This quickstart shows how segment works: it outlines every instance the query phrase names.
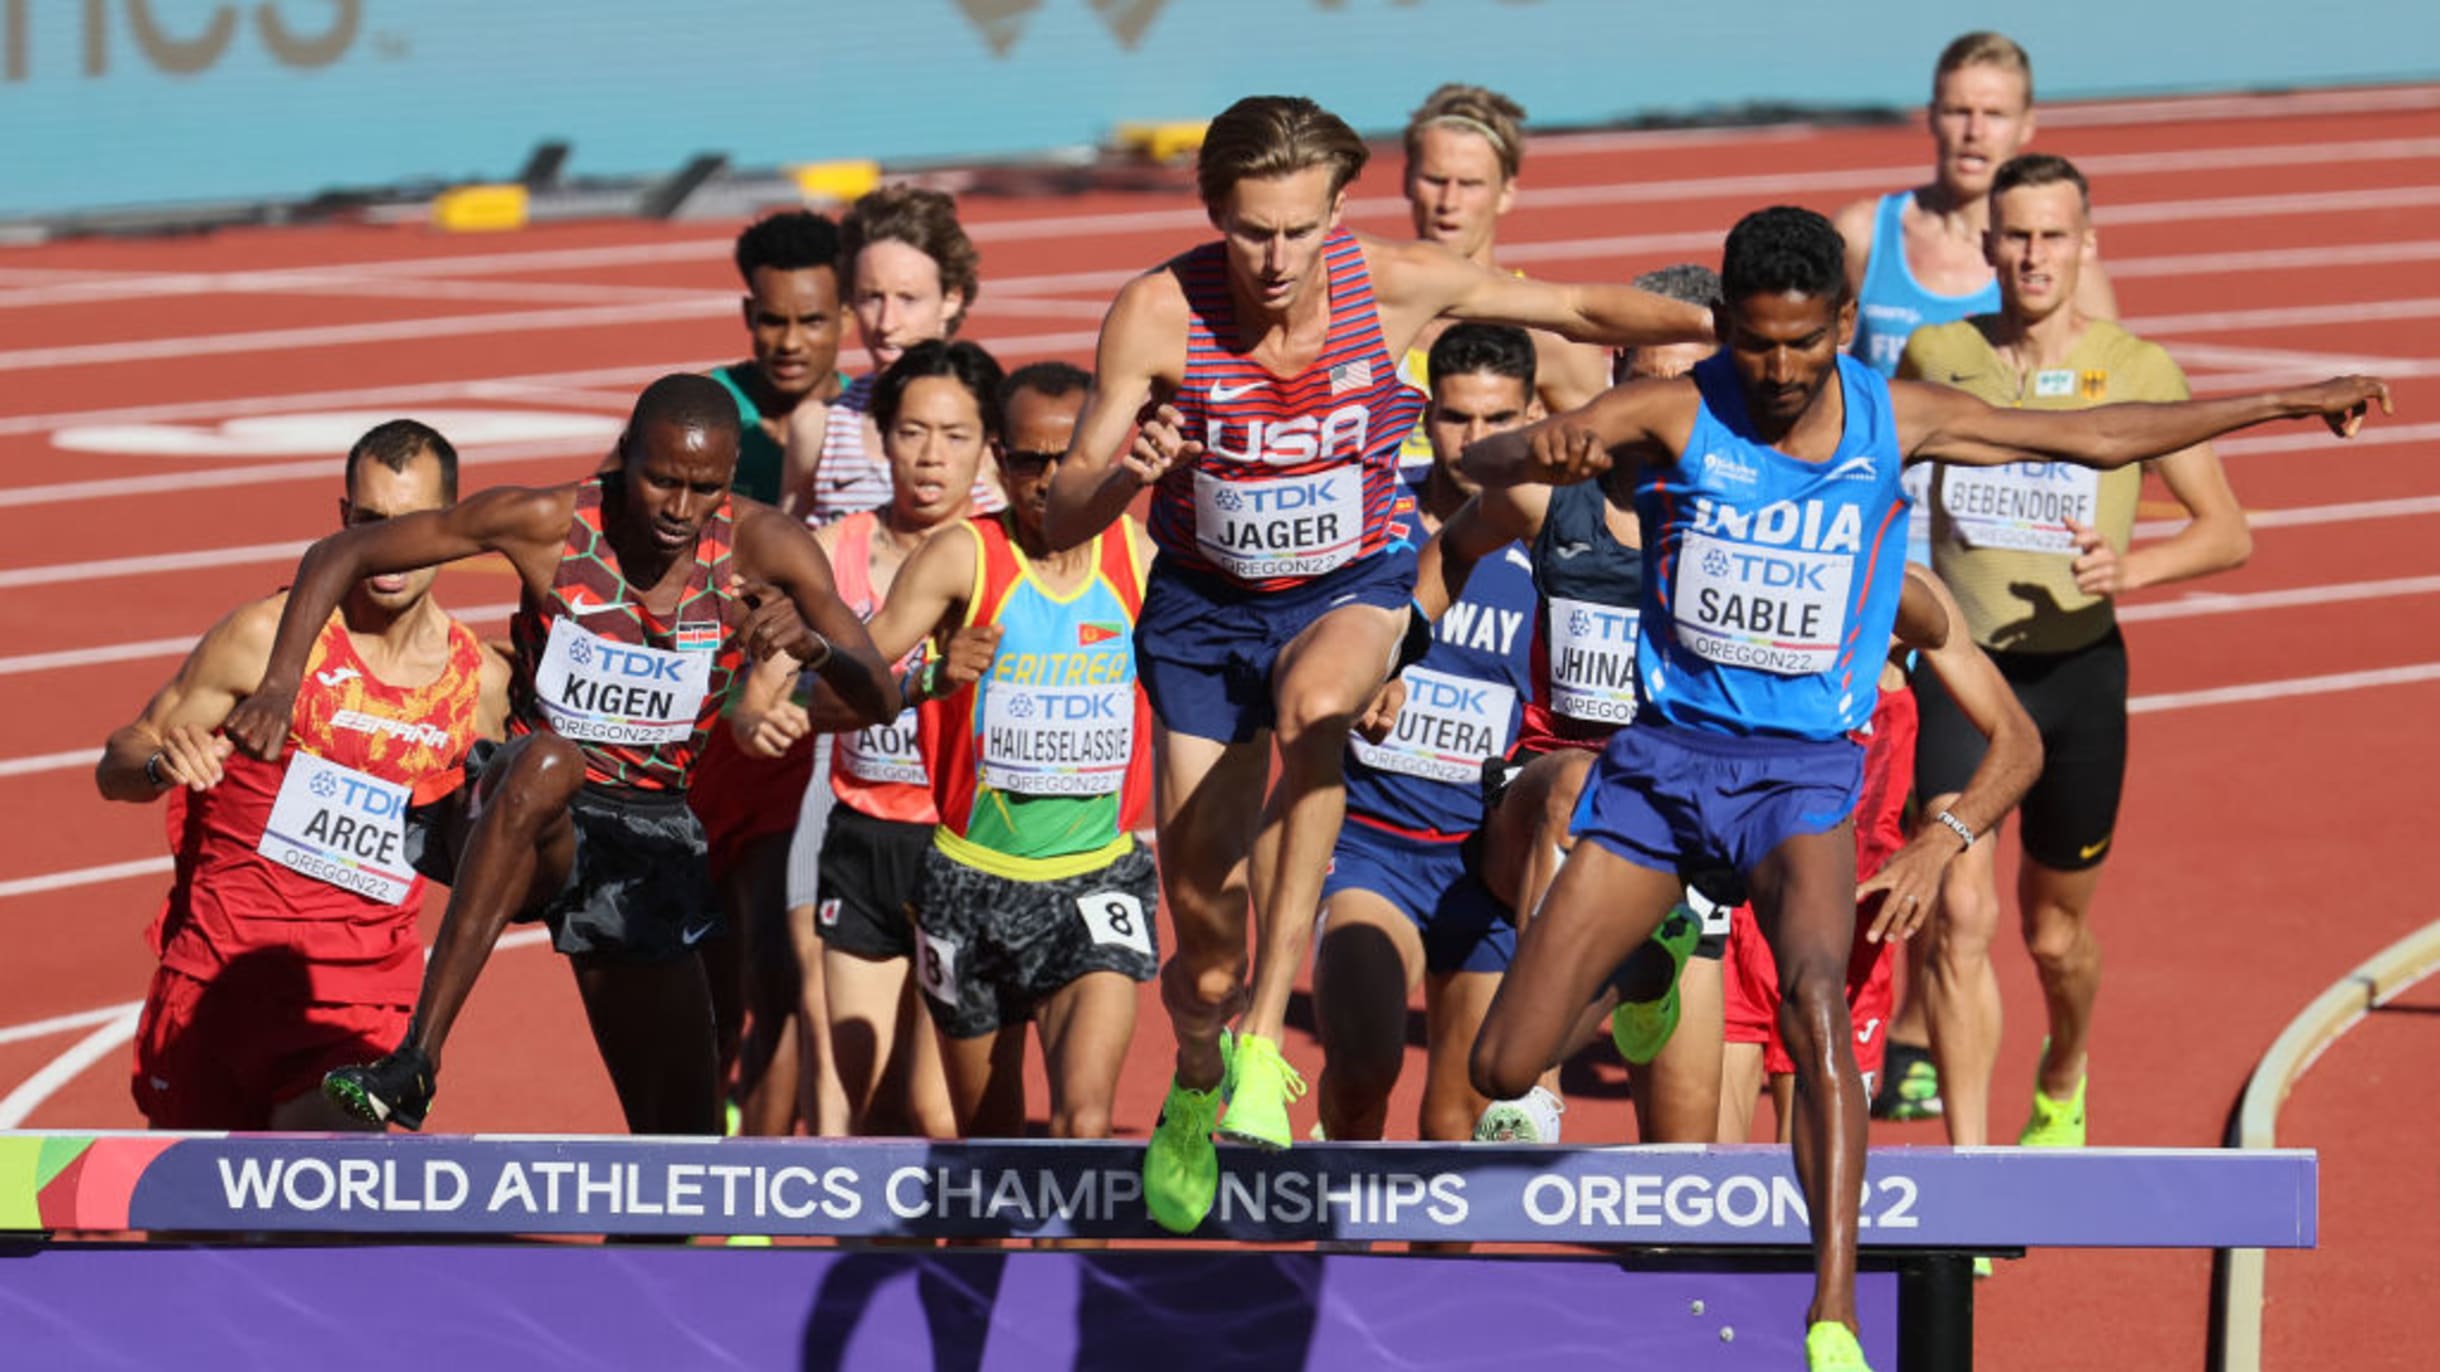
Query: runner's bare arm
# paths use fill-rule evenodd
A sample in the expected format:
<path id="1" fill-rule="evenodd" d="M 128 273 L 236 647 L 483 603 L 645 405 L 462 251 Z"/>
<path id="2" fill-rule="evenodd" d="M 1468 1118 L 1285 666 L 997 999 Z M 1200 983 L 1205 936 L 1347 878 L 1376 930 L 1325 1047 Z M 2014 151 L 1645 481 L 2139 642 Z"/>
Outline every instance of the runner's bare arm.
<path id="1" fill-rule="evenodd" d="M 2112 551 L 2115 570 L 2101 580 L 2101 587 L 2086 586 L 2088 593 L 2110 595 L 2206 575 L 2240 566 L 2251 556 L 2252 542 L 2246 516 L 2213 449 L 2206 444 L 2174 452 L 2155 465 L 2170 492 L 2187 509 L 2191 520 L 2172 537 L 2116 555 L 2105 543 L 2085 550 L 2085 558 Z M 2078 584 L 2085 586 L 2088 569 L 2083 556 L 2078 559 Z M 2076 528 L 2080 544 L 2093 531 Z"/>
<path id="2" fill-rule="evenodd" d="M 1538 330 L 1530 335 L 1536 349 L 1536 394 L 1547 413 L 1561 413 L 1588 404 L 1611 384 L 1612 350 L 1596 345 L 1571 342 Z"/>
<path id="3" fill-rule="evenodd" d="M 1947 588 L 1924 568 L 1909 566 L 1902 601 L 1899 638 L 1921 653 L 1924 668 L 1932 671 L 1970 723 L 1990 741 L 1988 749 L 1948 813 L 1977 836 L 1985 836 L 2018 803 L 2041 771 L 2043 752 L 2038 731 L 1998 669 L 1964 629 L 1963 615 Z M 1965 837 L 1935 818 L 1927 815 L 1904 847 L 1858 887 L 1858 901 L 1877 891 L 1889 892 L 1866 936 L 1873 941 L 1911 936 L 1929 914 L 1946 864 L 1966 846 Z M 1937 635 L 1925 631 L 1936 622 Z"/>
<path id="4" fill-rule="evenodd" d="M 837 594 L 828 557 L 799 521 L 771 507 L 741 503 L 737 508 L 736 554 L 739 570 L 749 581 L 769 584 L 785 597 L 785 606 L 756 605 L 745 629 L 747 652 L 757 660 L 784 659 L 790 676 L 808 662 L 847 714 L 840 727 L 858 727 L 893 719 L 901 707 L 885 656 L 875 646 L 865 626 Z M 806 641 L 798 635 L 806 629 L 819 641 Z"/>
<path id="5" fill-rule="evenodd" d="M 1693 380 L 1684 377 L 1632 381 L 1608 390 L 1587 406 L 1469 444 L 1460 459 L 1464 472 L 1486 488 L 1531 483 L 1550 485 L 1572 484 L 1608 471 L 1618 456 L 1650 456 L 1662 460 L 1682 449 L 1692 431 L 1698 396 Z"/>
<path id="6" fill-rule="evenodd" d="M 2320 417 L 2341 437 L 2353 436 L 2373 403 L 2391 414 L 2389 386 L 2379 378 L 2348 375 L 2301 388 L 2236 397 L 2168 403 L 2123 403 L 2067 412 L 1995 408 L 1962 391 L 1916 382 L 1893 382 L 1890 387 L 1902 451 L 1909 462 L 1934 460 L 1981 467 L 2030 460 L 2060 461 L 2107 470 L 2166 455 L 2241 428 L 2280 419 Z"/>
<path id="7" fill-rule="evenodd" d="M 1366 247 L 1386 309 L 1419 324 L 1435 315 L 1548 330 L 1572 341 L 1616 347 L 1714 342 L 1710 310 L 1624 285 L 1548 283 L 1489 270 L 1434 242 L 1388 244 L 1366 239 Z"/>
<path id="8" fill-rule="evenodd" d="M 1464 590 L 1478 561 L 1516 540 L 1530 541 L 1538 533 L 1548 510 L 1549 488 L 1535 483 L 1509 486 L 1486 486 L 1469 500 L 1425 543 L 1419 554 L 1415 599 L 1427 619 L 1437 622 Z"/>
<path id="9" fill-rule="evenodd" d="M 537 594 L 549 587 L 574 508 L 575 486 L 548 488 L 500 488 L 478 493 L 446 508 L 407 514 L 342 530 L 313 544 L 301 561 L 259 686 L 230 713 L 224 730 L 235 745 L 266 761 L 277 761 L 284 748 L 298 684 L 315 636 L 352 585 L 367 576 L 422 569 L 486 553 L 501 553 L 516 567 L 528 590 Z"/>
<path id="10" fill-rule="evenodd" d="M 1841 207 L 1832 222 L 1844 241 L 1846 274 L 1851 298 L 1859 296 L 1868 267 L 1878 208 L 1878 197 L 1866 197 Z"/>
<path id="11" fill-rule="evenodd" d="M 513 675 L 513 662 L 509 656 L 490 642 L 482 645 L 476 716 L 476 733 L 481 738 L 499 740 L 505 737 L 510 682 Z"/>
<path id="12" fill-rule="evenodd" d="M 111 733 L 95 770 L 96 786 L 104 799 L 146 804 L 179 784 L 204 792 L 222 779 L 221 761 L 232 751 L 230 742 L 216 733 L 238 701 L 260 681 L 286 595 L 282 593 L 240 606 L 211 628 L 188 654 L 177 673 L 157 691 L 136 720 Z"/>
<path id="13" fill-rule="evenodd" d="M 786 426 L 779 504 L 781 511 L 801 519 L 810 514 L 826 437 L 830 407 L 827 403 L 809 398 L 798 403 L 789 413 Z"/>
<path id="14" fill-rule="evenodd" d="M 961 522 L 932 532 L 907 558 L 893 578 L 887 598 L 865 627 L 882 662 L 897 664 L 925 640 L 958 633 L 964 621 L 976 566 L 977 539 L 970 527 Z M 805 708 L 808 726 L 815 732 L 838 732 L 884 721 L 855 717 L 827 684 L 814 692 Z M 927 697 L 920 691 L 924 678 L 918 673 L 894 681 L 902 709 L 915 707 Z M 766 686 L 740 706 L 759 704 L 775 695 Z M 946 689 L 935 689 L 930 695 L 946 694 Z"/>
<path id="15" fill-rule="evenodd" d="M 1117 519 L 1140 491 L 1166 470 L 1148 462 L 1132 444 L 1131 433 L 1148 405 L 1172 390 L 1184 373 L 1188 316 L 1184 295 L 1173 276 L 1163 270 L 1135 278 L 1120 290 L 1103 322 L 1097 347 L 1094 383 L 1075 426 L 1070 446 L 1052 481 L 1044 521 L 1045 538 L 1054 552 L 1082 545 Z M 1175 458 L 1189 461 L 1200 446 L 1181 441 Z"/>

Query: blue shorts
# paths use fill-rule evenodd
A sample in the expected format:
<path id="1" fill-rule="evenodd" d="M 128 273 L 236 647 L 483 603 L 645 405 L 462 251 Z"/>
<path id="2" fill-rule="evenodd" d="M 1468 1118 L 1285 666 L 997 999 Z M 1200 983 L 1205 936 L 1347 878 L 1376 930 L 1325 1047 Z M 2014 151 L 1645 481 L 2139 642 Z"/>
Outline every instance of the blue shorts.
<path id="1" fill-rule="evenodd" d="M 1809 740 L 1737 736 L 1640 721 L 1614 734 L 1587 779 L 1571 825 L 1574 833 L 1641 867 L 1677 874 L 1723 904 L 1744 903 L 1746 877 L 1787 838 L 1832 830 L 1852 814 L 1860 796 L 1865 749 L 1849 739 Z"/>
<path id="2" fill-rule="evenodd" d="M 1466 863 L 1463 843 L 1430 841 L 1389 832 L 1352 817 L 1343 825 L 1321 892 L 1325 903 L 1340 890 L 1365 890 L 1389 902 L 1417 926 L 1422 938 L 1428 972 L 1504 972 L 1513 958 L 1517 934 L 1505 910 Z"/>
<path id="3" fill-rule="evenodd" d="M 1233 744 L 1247 742 L 1275 721 L 1272 669 L 1282 648 L 1327 612 L 1351 603 L 1401 610 L 1411 603 L 1417 559 L 1411 546 L 1400 544 L 1283 591 L 1253 592 L 1211 575 L 1179 569 L 1165 557 L 1154 562 L 1135 633 L 1138 672 L 1157 720 L 1174 732 Z"/>

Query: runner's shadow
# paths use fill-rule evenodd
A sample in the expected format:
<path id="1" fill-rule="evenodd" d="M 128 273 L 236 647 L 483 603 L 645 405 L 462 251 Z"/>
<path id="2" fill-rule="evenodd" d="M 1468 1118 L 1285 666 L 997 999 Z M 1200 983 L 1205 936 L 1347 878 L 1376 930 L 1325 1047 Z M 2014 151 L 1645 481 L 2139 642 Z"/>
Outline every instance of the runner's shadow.
<path id="1" fill-rule="evenodd" d="M 1007 1259 L 1003 1253 L 938 1253 L 849 1252 L 825 1269 L 804 1329 L 800 1367 L 806 1372 L 845 1372 L 849 1367 L 872 1365 L 869 1351 L 853 1365 L 846 1360 L 859 1329 L 885 1285 L 911 1277 L 929 1343 L 933 1372 L 980 1372 Z M 877 1334 L 882 1345 L 901 1355 L 906 1352 L 904 1334 Z M 912 1360 L 899 1355 L 890 1359 L 891 1366 L 908 1366 Z"/>

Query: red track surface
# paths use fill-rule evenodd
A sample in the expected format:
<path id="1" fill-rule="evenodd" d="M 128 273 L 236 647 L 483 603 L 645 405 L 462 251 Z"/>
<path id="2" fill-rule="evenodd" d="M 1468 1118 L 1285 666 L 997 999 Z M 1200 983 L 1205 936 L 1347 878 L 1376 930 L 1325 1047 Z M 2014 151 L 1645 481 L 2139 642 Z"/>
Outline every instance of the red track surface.
<path id="1" fill-rule="evenodd" d="M 2172 348 L 2205 392 L 2378 367 L 2396 378 L 2400 413 L 2345 449 L 2290 426 L 2224 445 L 2238 493 L 2258 513 L 2375 502 L 2263 525 L 2252 565 L 2209 586 L 2134 597 L 2135 691 L 2158 706 L 2138 716 L 2125 822 L 2101 908 L 2109 965 L 2092 1088 L 2096 1144 L 2212 1145 L 2252 1062 L 2294 1010 L 2368 954 L 2429 917 L 2431 777 L 2440 767 L 2440 651 L 2435 651 L 2440 415 L 2440 243 L 2428 227 L 2440 187 L 2440 90 L 2321 100 L 2045 111 L 2045 142 L 2092 172 L 2105 245 L 2130 322 Z M 337 466 L 328 454 L 144 457 L 61 451 L 51 434 L 67 424 L 162 421 L 207 428 L 242 414 L 340 409 L 535 408 L 618 415 L 643 379 L 739 354 L 725 223 L 660 227 L 617 222 L 462 240 L 409 229 L 327 228 L 47 247 L 0 254 L 0 454 L 9 601 L 0 606 L 0 835 L 0 1092 L 13 1090 L 92 1031 L 25 1027 L 134 1000 L 150 969 L 141 941 L 162 877 L 88 871 L 161 853 L 157 813 L 95 801 L 82 762 L 43 757 L 96 745 L 175 664 L 162 650 L 76 664 L 24 658 L 196 635 L 218 613 L 284 578 L 275 555 L 150 575 L 84 566 L 43 579 L 30 568 L 305 539 L 329 527 Z M 2422 1367 L 2440 1327 L 2424 1278 L 2440 1268 L 2440 1189 L 2425 1146 L 2439 1124 L 2425 1078 L 2440 1026 L 2428 991 L 2355 1033 L 2322 1062 L 2288 1108 L 2285 1141 L 2323 1149 L 2323 1249 L 2271 1262 L 2271 1366 Z M 1913 180 L 1926 151 L 1913 131 L 1779 131 L 1540 141 L 1504 241 L 1517 262 L 1552 278 L 1616 278 L 1681 258 L 1716 259 L 1716 237 L 1741 211 L 1778 198 L 1829 207 Z M 1200 215 L 1182 195 L 967 200 L 987 269 L 973 333 L 1012 358 L 1084 355 L 1119 266 L 1145 266 L 1197 237 Z M 2199 1254 L 2048 1252 L 2007 1268 L 1981 1295 L 1982 1367 L 2194 1367 L 2202 1351 L 2208 1259 Z M 454 1039 L 442 1126 L 465 1130 L 608 1130 L 619 1120 L 557 960 L 526 947 L 501 953 Z M 32 1127 L 134 1126 L 122 1045 L 29 1099 Z M 2013 1030 L 2002 1057 L 1998 1131 L 2013 1128 L 2032 1069 L 2040 1002 L 2020 951 L 1998 958 Z M 1149 999 L 1118 1122 L 1139 1134 L 1155 1112 L 1170 1041 Z M 522 456 L 494 450 L 469 484 L 562 479 L 590 458 L 581 442 Z M 2195 704 L 2184 693 L 2411 666 L 2414 679 L 2337 692 L 2292 684 L 2250 702 Z M 1360 185 L 1357 224 L 1390 235 L 1404 231 L 1389 162 Z M 1568 1117 L 1573 1141 L 1624 1138 L 1624 1104 L 1596 1093 Z M 478 567 L 443 582 L 458 607 L 507 600 L 506 578 Z M 1937 1143 L 1937 1126 L 1878 1127 L 1877 1143 Z M 2293 597 L 2197 614 L 2203 598 L 2275 592 Z M 203 474 L 267 467 L 245 481 L 196 487 Z M 1392 1120 L 1411 1121 L 1418 1059 Z M 50 488 L 114 478 L 101 492 Z M 1309 1039 L 1289 1055 L 1318 1067 Z"/>

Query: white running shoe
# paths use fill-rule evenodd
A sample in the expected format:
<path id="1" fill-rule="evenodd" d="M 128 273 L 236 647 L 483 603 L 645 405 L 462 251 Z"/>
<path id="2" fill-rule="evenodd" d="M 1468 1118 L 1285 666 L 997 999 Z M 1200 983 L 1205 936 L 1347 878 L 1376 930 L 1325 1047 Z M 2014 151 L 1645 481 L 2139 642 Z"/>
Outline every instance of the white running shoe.
<path id="1" fill-rule="evenodd" d="M 1507 1142 L 1548 1145 L 1559 1143 L 1561 1136 L 1561 1115 L 1565 1108 L 1560 1096 L 1537 1084 L 1525 1096 L 1491 1103 L 1479 1119 L 1473 1137 L 1476 1142 Z"/>

